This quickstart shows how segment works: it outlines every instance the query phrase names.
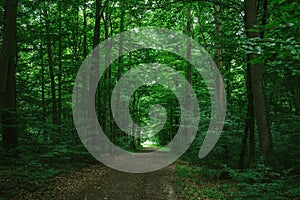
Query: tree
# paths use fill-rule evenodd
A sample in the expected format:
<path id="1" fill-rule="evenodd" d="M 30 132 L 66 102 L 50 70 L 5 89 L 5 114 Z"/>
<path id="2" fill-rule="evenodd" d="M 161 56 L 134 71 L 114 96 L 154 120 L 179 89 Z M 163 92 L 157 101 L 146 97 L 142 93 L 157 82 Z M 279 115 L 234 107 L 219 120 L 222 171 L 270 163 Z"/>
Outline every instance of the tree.
<path id="1" fill-rule="evenodd" d="M 251 81 L 251 87 L 253 95 L 255 112 L 256 114 L 256 120 L 258 129 L 259 139 L 259 145 L 262 156 L 264 156 L 268 164 L 273 165 L 274 163 L 274 157 L 272 141 L 270 126 L 267 109 L 263 81 L 261 65 L 252 62 L 255 58 L 255 53 L 248 53 L 247 60 L 249 64 Z M 256 0 L 245 0 L 245 25 L 247 37 L 251 39 L 260 37 L 260 33 L 254 29 L 258 26 L 257 17 L 257 13 Z"/>
<path id="2" fill-rule="evenodd" d="M 239 161 L 239 168 L 241 169 L 245 168 L 245 162 L 247 143 L 248 137 L 250 137 L 250 142 L 249 140 L 250 148 L 249 161 L 249 165 L 251 165 L 254 159 L 255 155 L 255 125 L 254 118 L 255 118 L 254 114 L 253 95 L 251 84 L 250 64 L 248 62 L 247 67 L 247 81 L 246 79 L 247 95 L 248 105 L 245 123 L 244 136 L 243 134 L 242 145 Z"/>
<path id="3" fill-rule="evenodd" d="M 59 39 L 58 44 L 59 42 L 58 51 L 58 63 L 59 61 L 58 68 L 58 96 L 57 113 L 57 121 L 58 125 L 61 125 L 62 121 L 62 66 L 63 62 L 62 58 L 63 54 L 62 37 L 63 39 L 62 30 L 62 2 L 61 0 L 58 2 L 59 28 L 58 32 L 59 36 Z"/>
<path id="4" fill-rule="evenodd" d="M 47 48 L 48 64 L 50 77 L 51 83 L 51 89 L 52 107 L 52 122 L 53 124 L 57 124 L 58 122 L 57 103 L 56 96 L 55 77 L 54 65 L 53 61 L 52 42 L 50 26 L 51 23 L 47 8 L 45 8 L 44 11 L 45 22 L 46 36 L 46 44 Z"/>
<path id="5" fill-rule="evenodd" d="M 17 105 L 16 100 L 16 76 L 15 71 L 16 67 L 17 43 L 16 22 L 17 14 L 17 10 L 18 0 L 6 0 L 4 6 L 5 13 L 4 16 L 4 31 L 3 38 L 2 53 L 0 59 L 0 114 L 2 114 L 2 140 L 4 149 L 7 150 L 17 147 L 18 143 L 17 124 L 16 117 L 17 119 L 16 110 Z"/>

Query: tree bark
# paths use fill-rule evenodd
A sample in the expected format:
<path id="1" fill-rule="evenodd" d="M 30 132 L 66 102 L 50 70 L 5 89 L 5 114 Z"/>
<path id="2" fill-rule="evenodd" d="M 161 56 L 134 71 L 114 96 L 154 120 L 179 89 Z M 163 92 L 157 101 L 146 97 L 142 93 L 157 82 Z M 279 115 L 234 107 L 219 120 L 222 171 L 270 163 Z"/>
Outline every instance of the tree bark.
<path id="1" fill-rule="evenodd" d="M 251 85 L 253 93 L 254 105 L 255 110 L 256 114 L 256 120 L 258 129 L 259 141 L 259 145 L 262 156 L 266 159 L 267 164 L 271 165 L 275 165 L 273 149 L 272 140 L 268 115 L 264 90 L 263 80 L 261 67 L 260 65 L 251 63 L 255 57 L 255 53 L 249 53 L 247 57 L 250 65 L 251 81 Z M 245 0 L 245 24 L 247 37 L 250 39 L 253 38 L 260 38 L 260 33 L 254 30 L 257 25 L 257 13 L 256 0 Z"/>
<path id="2" fill-rule="evenodd" d="M 4 4 L 4 29 L 2 49 L 2 54 L 0 58 L 0 111 L 2 126 L 2 141 L 4 150 L 9 150 L 17 147 L 18 143 L 17 125 L 16 118 L 17 118 L 16 111 L 16 79 L 15 75 L 17 51 L 17 33 L 16 26 L 17 10 L 18 0 L 6 0 Z"/>
<path id="3" fill-rule="evenodd" d="M 96 0 L 96 4 L 95 23 L 94 27 L 93 44 L 93 49 L 97 47 L 98 44 L 99 46 L 100 40 L 100 27 L 101 15 L 100 13 L 102 0 Z M 97 93 L 97 98 L 98 116 L 100 120 L 103 118 L 103 115 L 101 107 L 101 90 L 100 85 L 102 84 L 98 84 Z M 99 66 L 99 52 L 94 52 L 93 56 L 95 59 L 94 64 L 95 66 Z M 86 32 L 84 41 L 85 45 L 84 49 L 85 49 L 84 55 L 85 57 L 87 56 L 86 41 Z M 86 17 L 84 20 L 84 24 L 85 28 L 87 26 L 86 23 Z"/>
<path id="4" fill-rule="evenodd" d="M 122 54 L 123 50 L 123 36 L 121 33 L 120 37 L 118 55 L 119 53 L 118 64 L 119 62 L 117 73 L 117 82 L 121 77 L 121 72 L 123 67 L 123 58 Z M 125 3 L 121 2 L 121 6 L 120 23 L 120 33 L 124 32 L 124 25 L 125 11 L 124 4 Z M 119 91 L 117 91 L 116 98 L 116 109 L 119 109 L 120 99 L 120 95 Z M 122 132 L 118 127 L 116 123 L 114 123 L 115 128 L 114 129 L 118 132 L 116 133 L 117 137 L 122 137 Z"/>
<path id="5" fill-rule="evenodd" d="M 185 118 L 183 122 L 182 121 L 183 127 L 183 133 L 184 133 L 181 139 L 181 142 L 184 143 L 191 134 L 191 130 L 188 126 L 188 121 L 193 119 L 188 119 L 189 116 L 187 116 L 183 117 Z M 192 37 L 192 11 L 193 11 L 191 7 L 189 8 L 188 9 L 187 17 L 186 30 L 186 35 L 190 37 Z M 191 95 L 190 86 L 189 88 L 187 84 L 186 86 L 185 93 L 185 109 L 187 110 L 191 110 Z M 192 84 L 192 65 L 187 61 L 186 62 L 186 78 L 188 82 L 188 83 Z M 191 59 L 192 44 L 189 42 L 187 43 L 186 52 L 187 60 Z M 190 115 L 191 116 L 193 116 L 191 112 Z"/>
<path id="6" fill-rule="evenodd" d="M 100 40 L 100 28 L 101 12 L 100 14 L 101 8 L 102 0 L 96 0 L 96 7 L 95 24 L 94 29 L 93 44 L 93 48 L 94 48 L 99 44 Z M 86 22 L 87 21 L 83 22 L 86 23 Z"/>
<path id="7" fill-rule="evenodd" d="M 46 125 L 47 121 L 46 110 L 45 91 L 45 71 L 44 60 L 43 43 L 41 39 L 40 44 L 40 50 L 41 68 L 41 86 L 42 92 L 41 90 L 42 106 L 42 120 L 44 125 Z M 45 140 L 46 142 L 48 137 L 47 135 L 47 132 L 44 126 L 43 131 L 43 136 Z"/>
<path id="8" fill-rule="evenodd" d="M 250 65 L 248 63 L 247 68 L 247 93 L 248 103 L 248 107 L 245 125 L 244 135 L 242 141 L 242 146 L 240 156 L 239 165 L 240 169 L 244 169 L 245 167 L 245 161 L 247 145 L 247 140 L 250 135 L 250 142 L 249 140 L 250 145 L 249 160 L 249 164 L 250 166 L 253 162 L 255 154 L 255 146 L 254 127 L 254 113 L 253 96 L 251 86 L 251 84 Z"/>
<path id="9" fill-rule="evenodd" d="M 59 41 L 58 58 L 59 63 L 58 80 L 58 111 L 57 115 L 58 115 L 57 121 L 58 125 L 61 125 L 62 109 L 62 52 L 63 54 L 62 45 L 62 12 L 61 8 L 62 4 L 60 0 L 59 3 L 60 5 L 58 6 L 59 12 Z"/>
<path id="10" fill-rule="evenodd" d="M 215 60 L 214 58 L 217 67 L 218 67 L 219 70 L 221 70 L 223 65 L 222 60 L 222 41 L 221 43 L 222 35 L 222 27 L 221 12 L 221 8 L 220 4 L 216 3 L 215 3 L 214 7 L 215 11 L 215 19 L 216 23 L 215 32 L 216 37 L 215 48 Z"/>
<path id="11" fill-rule="evenodd" d="M 221 71 L 223 67 L 223 60 L 222 56 L 223 52 L 222 48 L 222 21 L 221 17 L 222 13 L 222 9 L 221 4 L 222 6 L 222 0 L 219 0 L 221 1 L 215 3 L 214 7 L 215 11 L 215 50 L 214 61 L 220 73 L 220 76 L 216 75 L 215 77 L 216 89 L 217 98 L 216 100 L 220 102 L 224 102 L 224 104 L 226 100 L 225 97 L 225 93 L 224 95 L 222 89 L 223 81 L 222 83 L 223 77 Z M 225 145 L 226 147 L 224 148 L 228 149 L 227 146 Z"/>
<path id="12" fill-rule="evenodd" d="M 50 32 L 50 23 L 48 13 L 46 9 L 45 9 L 44 13 L 46 20 L 46 25 L 45 23 L 46 31 L 46 38 L 47 50 L 48 62 L 50 77 L 51 83 L 50 81 L 51 86 L 51 90 L 52 106 L 52 122 L 53 124 L 57 124 L 58 123 L 57 106 L 56 97 L 55 78 L 52 53 L 52 48 Z"/>
<path id="13" fill-rule="evenodd" d="M 87 14 L 86 10 L 87 6 L 85 1 L 83 9 L 83 19 L 84 17 L 83 22 L 83 58 L 85 59 L 87 56 Z"/>

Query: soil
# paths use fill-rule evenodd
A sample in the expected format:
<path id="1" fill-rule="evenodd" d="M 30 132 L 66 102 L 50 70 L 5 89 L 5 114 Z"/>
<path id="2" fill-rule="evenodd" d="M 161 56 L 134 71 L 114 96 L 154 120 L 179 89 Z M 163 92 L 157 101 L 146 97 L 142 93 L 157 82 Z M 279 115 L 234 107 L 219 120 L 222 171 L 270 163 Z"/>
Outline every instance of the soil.
<path id="1" fill-rule="evenodd" d="M 117 200 L 151 200 L 155 199 L 174 200 L 176 199 L 175 192 L 171 184 L 172 180 L 173 168 L 170 166 L 161 170 L 154 172 L 142 174 L 132 174 L 109 169 L 104 175 L 96 177 L 88 183 L 88 184 L 81 188 L 71 196 L 65 199 L 84 200 L 94 200 L 98 199 Z"/>
<path id="2" fill-rule="evenodd" d="M 177 198 L 172 183 L 174 179 L 174 166 L 169 166 L 158 171 L 139 174 L 120 172 L 105 166 L 99 163 L 99 164 L 86 167 L 70 175 L 56 177 L 56 180 L 54 184 L 48 186 L 47 191 L 35 191 L 31 192 L 19 190 L 16 196 L 11 200 L 35 200 L 33 199 L 44 200 L 52 199 L 59 200 L 128 200 L 126 199 L 135 200 L 176 200 Z M 143 149 L 142 152 L 152 151 L 154 149 Z"/>

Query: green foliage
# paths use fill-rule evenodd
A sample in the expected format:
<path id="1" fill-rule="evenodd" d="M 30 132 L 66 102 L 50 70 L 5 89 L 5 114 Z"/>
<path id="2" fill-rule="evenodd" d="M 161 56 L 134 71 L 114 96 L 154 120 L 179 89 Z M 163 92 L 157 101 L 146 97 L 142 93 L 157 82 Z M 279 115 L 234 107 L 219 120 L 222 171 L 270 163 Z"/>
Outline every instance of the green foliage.
<path id="1" fill-rule="evenodd" d="M 0 177 L 2 181 L 0 183 L 0 196 L 6 198 L 15 195 L 18 190 L 35 191 L 51 190 L 54 188 L 50 188 L 51 183 L 54 181 L 56 176 L 62 174 L 66 174 L 74 172 L 75 170 L 84 166 L 89 163 L 95 163 L 95 159 L 87 152 L 84 149 L 83 145 L 73 145 L 69 144 L 50 146 L 52 145 L 47 145 L 35 144 L 34 148 L 30 144 L 30 146 L 23 144 L 17 149 L 20 153 L 18 157 L 5 158 L 6 165 L 0 165 Z"/>
<path id="2" fill-rule="evenodd" d="M 235 186 L 238 190 L 232 195 L 238 198 L 256 199 L 260 198 L 267 199 L 283 199 L 296 198 L 300 192 L 300 188 L 296 181 L 300 177 L 297 175 L 294 176 L 288 173 L 291 170 L 285 170 L 279 173 L 274 171 L 269 167 L 268 167 L 263 164 L 258 164 L 252 169 L 248 169 L 244 171 L 240 172 L 236 170 L 231 169 L 227 169 L 230 173 L 230 175 L 236 183 Z"/>
<path id="3" fill-rule="evenodd" d="M 229 196 L 231 190 L 234 190 L 234 186 L 230 183 L 223 183 L 216 178 L 220 175 L 221 171 L 219 170 L 210 169 L 204 166 L 203 167 L 194 165 L 190 165 L 187 163 L 178 162 L 176 166 L 176 173 L 177 179 L 176 177 L 175 183 L 177 190 L 180 199 L 197 199 L 201 198 L 208 199 L 231 199 L 231 196 Z"/>
<path id="4" fill-rule="evenodd" d="M 298 197 L 300 188 L 297 183 L 298 175 L 290 175 L 291 170 L 285 170 L 279 173 L 266 166 L 263 164 L 258 164 L 253 168 L 242 171 L 237 170 L 226 167 L 216 170 L 205 167 L 206 166 L 193 165 L 186 163 L 178 162 L 176 166 L 176 174 L 178 179 L 174 180 L 181 198 L 186 199 L 192 198 L 196 199 L 199 197 L 203 198 L 222 199 L 293 199 Z M 229 172 L 229 176 L 227 180 L 222 180 L 221 175 L 224 171 Z"/>

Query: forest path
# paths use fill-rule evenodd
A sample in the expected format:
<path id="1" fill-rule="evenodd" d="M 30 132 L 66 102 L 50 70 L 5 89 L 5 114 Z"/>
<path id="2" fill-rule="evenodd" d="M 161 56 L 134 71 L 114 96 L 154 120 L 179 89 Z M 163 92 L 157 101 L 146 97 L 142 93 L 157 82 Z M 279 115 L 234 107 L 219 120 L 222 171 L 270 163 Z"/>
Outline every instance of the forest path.
<path id="1" fill-rule="evenodd" d="M 66 198 L 66 199 L 83 200 L 124 200 L 128 199 L 133 200 L 148 200 L 153 199 L 176 200 L 176 196 L 175 191 L 172 185 L 172 181 L 174 172 L 174 166 L 169 166 L 165 168 L 151 173 L 135 174 L 122 172 L 106 167 L 105 167 L 105 173 L 96 176 L 88 181 L 85 185 L 78 189 L 78 191 L 74 192 L 72 196 Z M 145 148 L 140 150 L 142 152 L 148 152 L 156 149 L 151 148 Z"/>
<path id="2" fill-rule="evenodd" d="M 71 174 L 58 176 L 56 177 L 56 181 L 48 185 L 44 185 L 45 190 L 34 191 L 30 192 L 22 189 L 17 189 L 17 194 L 10 200 L 48 200 L 52 199 L 59 200 L 128 200 L 126 199 L 135 200 L 176 200 L 177 198 L 172 183 L 174 179 L 175 167 L 176 166 L 172 165 L 157 171 L 148 173 L 137 174 L 121 172 L 108 167 L 99 163 L 99 164 L 87 166 Z M 140 152 L 148 152 L 156 150 L 155 148 L 143 148 L 138 150 Z"/>

